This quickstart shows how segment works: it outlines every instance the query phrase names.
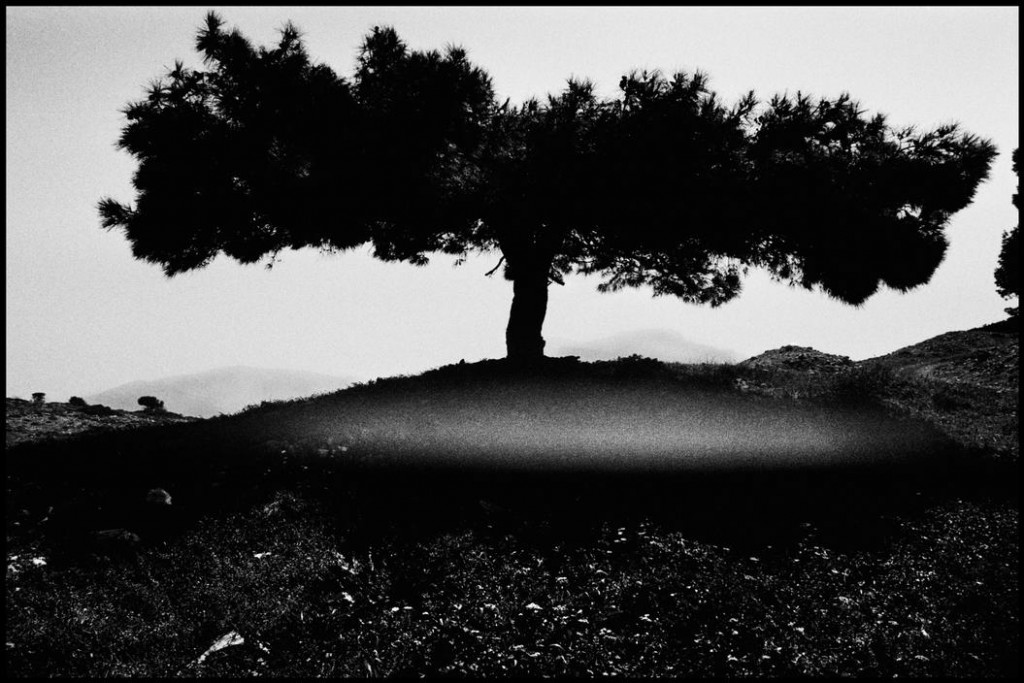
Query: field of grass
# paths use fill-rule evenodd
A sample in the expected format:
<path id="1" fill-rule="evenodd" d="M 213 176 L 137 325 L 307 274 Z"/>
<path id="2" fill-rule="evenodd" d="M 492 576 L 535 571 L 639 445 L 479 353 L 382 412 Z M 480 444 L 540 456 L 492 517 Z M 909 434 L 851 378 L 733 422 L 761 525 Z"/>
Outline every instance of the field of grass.
<path id="1" fill-rule="evenodd" d="M 533 373 L 514 372 L 500 362 L 450 366 L 416 377 L 381 380 L 328 396 L 254 407 L 236 416 L 21 445 L 7 451 L 6 675 L 80 676 L 699 675 L 1015 675 L 1019 667 L 1018 463 L 968 449 L 921 421 L 883 411 L 879 401 L 892 377 L 880 371 L 829 378 L 747 371 L 735 366 L 670 366 L 634 358 L 611 363 L 553 362 Z M 171 491 L 175 515 L 157 531 L 139 514 L 142 497 L 153 486 Z M 139 544 L 100 544 L 93 530 L 127 528 L 143 537 Z M 743 386 L 773 386 L 773 391 L 737 391 Z"/>

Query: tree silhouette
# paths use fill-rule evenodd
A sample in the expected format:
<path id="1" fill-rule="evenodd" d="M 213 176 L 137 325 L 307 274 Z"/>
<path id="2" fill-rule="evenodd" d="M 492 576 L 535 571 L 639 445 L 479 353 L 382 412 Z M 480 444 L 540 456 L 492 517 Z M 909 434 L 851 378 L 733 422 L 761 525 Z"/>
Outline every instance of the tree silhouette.
<path id="1" fill-rule="evenodd" d="M 140 101 L 129 105 L 119 146 L 137 158 L 135 207 L 104 198 L 99 206 L 104 228 L 123 228 L 137 258 L 161 264 L 168 276 L 208 264 L 219 252 L 249 264 L 288 248 L 347 249 L 370 242 L 378 259 L 426 264 L 430 253 L 499 252 L 514 295 L 505 339 L 509 358 L 528 360 L 544 356 L 542 331 L 549 286 L 571 273 L 600 274 L 602 291 L 647 285 L 654 293 L 717 306 L 738 295 L 747 268 L 763 267 L 779 280 L 823 292 L 850 304 L 861 304 L 883 284 L 903 292 L 928 281 L 947 249 L 943 230 L 952 214 L 968 205 L 996 153 L 992 144 L 949 125 L 927 132 L 891 128 L 881 114 L 869 118 L 848 95 L 829 100 L 781 94 L 760 105 L 752 92 L 731 107 L 722 104 L 701 73 L 633 72 L 621 78 L 618 97 L 599 100 L 590 82 L 570 80 L 564 92 L 518 105 L 497 104 L 489 77 L 454 46 L 442 53 L 410 51 L 391 28 L 374 28 L 363 43 L 351 82 L 309 59 L 294 26 L 287 24 L 276 47 L 256 49 L 211 12 L 195 43 L 208 70 L 189 70 L 180 63 Z"/>
<path id="2" fill-rule="evenodd" d="M 1004 298 L 1019 297 L 1019 224 L 1003 234 L 1001 251 L 999 257 L 998 266 L 995 272 L 995 280 L 999 294 Z M 1019 148 L 1013 151 L 1012 160 L 1012 167 L 1019 180 Z M 1019 188 L 1018 193 L 1014 193 L 1012 200 L 1013 205 L 1019 209 Z M 1018 307 L 1013 307 L 1006 310 L 1012 316 L 1017 316 Z"/>

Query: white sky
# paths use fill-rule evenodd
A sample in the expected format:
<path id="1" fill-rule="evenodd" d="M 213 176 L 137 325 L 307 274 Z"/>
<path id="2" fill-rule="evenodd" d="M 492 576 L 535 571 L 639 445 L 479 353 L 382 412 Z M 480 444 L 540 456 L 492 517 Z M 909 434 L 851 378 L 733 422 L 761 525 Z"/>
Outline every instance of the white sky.
<path id="1" fill-rule="evenodd" d="M 363 378 L 420 371 L 455 361 L 502 356 L 512 284 L 485 274 L 499 257 L 481 257 L 453 270 L 450 257 L 439 256 L 424 268 L 375 261 L 364 251 L 324 257 L 314 251 L 288 252 L 272 270 L 220 258 L 206 269 L 167 279 L 159 267 L 134 260 L 124 236 L 100 230 L 96 204 L 102 196 L 133 202 L 133 160 L 114 146 L 125 120 L 119 111 L 178 58 L 198 67 L 193 41 L 206 7 L 84 8 L 7 7 L 6 12 L 6 396 L 24 396 L 43 390 L 54 400 L 96 392 L 121 383 L 238 364 L 307 370 Z M 669 330 L 745 357 L 789 343 L 863 359 L 951 330 L 967 329 L 1001 319 L 1008 303 L 997 295 L 993 281 L 1002 231 L 1018 223 L 1009 153 L 1018 146 L 1018 8 L 804 8 L 631 8 L 229 7 L 213 9 L 258 44 L 272 43 L 288 18 L 300 26 L 311 57 L 350 77 L 361 38 L 375 25 L 393 25 L 413 50 L 460 44 L 492 77 L 498 96 L 514 102 L 560 90 L 569 76 L 590 77 L 602 95 L 611 96 L 621 75 L 636 67 L 709 72 L 712 87 L 730 104 L 751 88 L 763 99 L 787 90 L 831 97 L 847 91 L 870 112 L 884 112 L 892 124 L 929 128 L 951 121 L 994 141 L 1001 153 L 972 205 L 952 218 L 947 258 L 930 283 L 904 296 L 884 289 L 858 309 L 751 274 L 740 297 L 716 310 L 652 296 L 644 289 L 603 295 L 596 292 L 597 279 L 575 277 L 552 289 L 544 332 L 551 350 L 560 341 L 588 341 L 631 330 Z"/>

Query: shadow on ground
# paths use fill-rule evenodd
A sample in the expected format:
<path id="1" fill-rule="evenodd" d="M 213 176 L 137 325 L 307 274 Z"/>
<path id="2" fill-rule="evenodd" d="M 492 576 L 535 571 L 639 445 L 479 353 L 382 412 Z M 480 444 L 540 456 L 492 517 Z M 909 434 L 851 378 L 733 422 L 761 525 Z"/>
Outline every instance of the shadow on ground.
<path id="1" fill-rule="evenodd" d="M 291 490 L 319 503 L 317 508 L 335 519 L 339 535 L 354 547 L 365 547 L 385 537 L 413 539 L 469 529 L 533 539 L 541 546 L 589 542 L 602 528 L 646 523 L 684 532 L 689 538 L 738 549 L 781 550 L 812 536 L 819 543 L 843 550 L 871 549 L 886 543 L 896 528 L 895 518 L 943 500 L 1018 497 L 1017 476 L 1005 466 L 980 460 L 978 455 L 948 447 L 889 463 L 790 465 L 759 469 L 753 467 L 546 469 L 468 467 L 457 463 L 365 462 L 317 452 L 275 457 L 243 450 L 214 457 L 198 453 L 171 459 L 155 455 L 146 463 L 110 455 L 110 439 L 80 442 L 75 452 L 15 453 L 15 459 L 35 466 L 9 468 L 8 481 L 21 479 L 8 496 L 8 535 L 12 519 L 50 517 L 40 528 L 58 548 L 75 549 L 77 540 L 100 528 L 138 528 L 141 493 L 155 485 L 171 490 L 177 515 L 175 533 L 189 529 L 200 520 L 265 505 L 280 491 Z"/>

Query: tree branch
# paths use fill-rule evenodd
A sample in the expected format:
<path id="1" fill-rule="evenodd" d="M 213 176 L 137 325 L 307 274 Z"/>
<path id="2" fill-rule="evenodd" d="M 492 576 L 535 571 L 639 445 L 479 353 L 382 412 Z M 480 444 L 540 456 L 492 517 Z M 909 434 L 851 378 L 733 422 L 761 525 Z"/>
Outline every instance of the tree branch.
<path id="1" fill-rule="evenodd" d="M 497 265 L 492 269 L 485 274 L 485 276 L 490 277 L 493 273 L 497 271 L 500 266 L 501 266 L 505 259 L 503 254 Z"/>

